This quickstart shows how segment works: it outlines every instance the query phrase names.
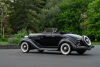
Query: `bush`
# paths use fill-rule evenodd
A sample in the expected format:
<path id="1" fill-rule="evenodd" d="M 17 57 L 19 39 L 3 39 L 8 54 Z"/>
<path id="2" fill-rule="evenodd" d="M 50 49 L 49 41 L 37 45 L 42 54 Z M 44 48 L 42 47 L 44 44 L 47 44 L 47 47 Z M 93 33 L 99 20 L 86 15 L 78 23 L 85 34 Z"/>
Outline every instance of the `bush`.
<path id="1" fill-rule="evenodd" d="M 16 38 L 12 37 L 14 38 L 9 38 L 8 41 L 9 43 L 14 44 L 19 44 L 21 42 L 22 38 Z"/>
<path id="2" fill-rule="evenodd" d="M 6 38 L 2 38 L 2 34 L 0 34 L 0 41 L 8 41 L 8 40 L 7 36 Z"/>
<path id="3" fill-rule="evenodd" d="M 12 35 L 9 39 L 8 37 L 8 42 L 11 43 L 15 44 L 19 44 L 26 34 L 27 36 L 28 34 L 25 29 L 22 30 L 17 33 L 18 34 Z M 31 33 L 31 31 L 28 32 Z"/>
<path id="4" fill-rule="evenodd" d="M 7 42 L 8 40 L 8 38 L 2 38 L 1 41 L 3 41 Z"/>

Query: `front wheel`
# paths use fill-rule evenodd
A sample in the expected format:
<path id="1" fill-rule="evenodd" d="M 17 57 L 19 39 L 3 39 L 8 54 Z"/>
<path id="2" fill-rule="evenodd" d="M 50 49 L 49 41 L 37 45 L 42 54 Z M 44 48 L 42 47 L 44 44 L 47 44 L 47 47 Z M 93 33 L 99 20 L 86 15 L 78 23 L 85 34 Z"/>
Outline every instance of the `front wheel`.
<path id="1" fill-rule="evenodd" d="M 22 42 L 21 44 L 21 48 L 22 52 L 26 53 L 30 51 L 30 47 L 28 43 L 26 42 Z"/>
<path id="2" fill-rule="evenodd" d="M 71 53 L 71 47 L 69 43 L 62 43 L 61 47 L 60 48 L 61 53 L 65 55 L 67 55 Z"/>
<path id="3" fill-rule="evenodd" d="M 76 52 L 80 55 L 84 54 L 86 51 L 87 50 L 79 50 Z"/>

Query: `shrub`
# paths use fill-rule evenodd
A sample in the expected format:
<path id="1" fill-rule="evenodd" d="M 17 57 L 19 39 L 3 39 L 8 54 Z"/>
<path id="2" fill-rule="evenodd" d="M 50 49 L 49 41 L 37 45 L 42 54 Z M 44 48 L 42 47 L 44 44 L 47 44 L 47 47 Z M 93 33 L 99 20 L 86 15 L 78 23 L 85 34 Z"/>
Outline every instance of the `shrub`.
<path id="1" fill-rule="evenodd" d="M 8 42 L 15 44 L 19 44 L 26 34 L 27 36 L 28 34 L 25 29 L 22 30 L 18 32 L 18 33 L 11 36 L 8 40 Z M 31 33 L 31 31 L 28 32 Z"/>
<path id="2" fill-rule="evenodd" d="M 23 38 L 16 38 L 12 37 L 14 38 L 9 38 L 8 41 L 9 43 L 14 44 L 19 44 L 22 39 Z"/>
<path id="3" fill-rule="evenodd" d="M 3 41 L 7 42 L 8 40 L 8 38 L 2 38 L 1 41 Z"/>

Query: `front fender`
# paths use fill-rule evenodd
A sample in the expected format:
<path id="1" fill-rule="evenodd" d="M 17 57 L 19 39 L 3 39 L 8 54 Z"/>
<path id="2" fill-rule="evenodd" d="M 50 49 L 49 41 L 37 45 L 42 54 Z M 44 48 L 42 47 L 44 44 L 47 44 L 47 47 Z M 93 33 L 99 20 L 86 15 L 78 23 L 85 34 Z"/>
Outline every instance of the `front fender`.
<path id="1" fill-rule="evenodd" d="M 21 42 L 19 45 L 21 45 L 22 42 L 28 42 L 30 46 L 34 48 L 39 49 L 39 48 L 36 44 L 34 40 L 32 40 L 27 37 L 25 37 Z"/>
<path id="2" fill-rule="evenodd" d="M 58 47 L 60 47 L 62 43 L 69 43 L 72 48 L 76 48 L 76 45 L 71 41 L 67 38 L 63 38 L 63 40 L 62 38 L 58 45 Z"/>

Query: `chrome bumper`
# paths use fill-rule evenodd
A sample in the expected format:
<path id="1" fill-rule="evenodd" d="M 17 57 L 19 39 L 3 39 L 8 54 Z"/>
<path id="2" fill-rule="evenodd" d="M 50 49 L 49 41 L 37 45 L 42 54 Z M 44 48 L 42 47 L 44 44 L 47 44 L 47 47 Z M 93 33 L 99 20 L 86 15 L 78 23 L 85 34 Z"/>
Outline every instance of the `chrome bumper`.
<path id="1" fill-rule="evenodd" d="M 78 46 L 74 49 L 77 50 L 84 49 L 85 50 L 89 50 L 95 47 L 96 46 L 90 45 L 92 46 Z"/>

